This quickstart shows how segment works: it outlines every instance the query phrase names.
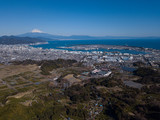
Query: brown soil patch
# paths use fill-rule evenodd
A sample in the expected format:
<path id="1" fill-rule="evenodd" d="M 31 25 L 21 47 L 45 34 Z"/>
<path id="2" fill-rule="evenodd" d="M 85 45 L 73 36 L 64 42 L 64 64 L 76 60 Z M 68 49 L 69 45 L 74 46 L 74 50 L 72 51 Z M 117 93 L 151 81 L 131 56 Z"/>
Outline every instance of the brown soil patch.
<path id="1" fill-rule="evenodd" d="M 72 84 L 73 83 L 81 82 L 81 80 L 74 77 L 73 74 L 69 74 L 63 78 L 65 79 Z"/>

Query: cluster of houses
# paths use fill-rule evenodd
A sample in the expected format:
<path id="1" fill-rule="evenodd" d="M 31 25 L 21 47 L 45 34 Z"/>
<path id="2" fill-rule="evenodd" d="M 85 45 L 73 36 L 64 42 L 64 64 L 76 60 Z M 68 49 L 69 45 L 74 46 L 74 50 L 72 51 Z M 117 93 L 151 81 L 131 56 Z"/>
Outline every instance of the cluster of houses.
<path id="1" fill-rule="evenodd" d="M 110 75 L 112 72 L 110 71 L 106 71 L 99 69 L 94 69 L 91 73 L 92 76 L 102 76 L 106 77 Z"/>
<path id="2" fill-rule="evenodd" d="M 84 72 L 81 74 L 87 76 L 90 75 L 92 77 L 109 77 L 107 76 L 111 75 L 112 72 L 108 70 L 95 69 L 90 72 Z"/>

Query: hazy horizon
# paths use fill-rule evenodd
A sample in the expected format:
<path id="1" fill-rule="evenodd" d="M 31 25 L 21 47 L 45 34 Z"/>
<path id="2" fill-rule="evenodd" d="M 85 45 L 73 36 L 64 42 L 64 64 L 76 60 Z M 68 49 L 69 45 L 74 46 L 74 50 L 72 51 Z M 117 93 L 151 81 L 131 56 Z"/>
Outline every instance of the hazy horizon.
<path id="1" fill-rule="evenodd" d="M 98 37 L 134 37 L 132 38 L 136 37 L 135 38 L 141 37 L 139 38 L 143 37 L 141 38 L 146 37 L 158 37 L 159 39 L 160 36 L 148 36 L 150 35 L 146 36 L 131 36 L 127 35 L 129 36 L 119 35 L 111 35 L 113 36 L 109 35 L 100 35 L 102 36 L 98 35 L 94 35 L 80 34 L 82 35 L 76 34 L 66 35 L 58 34 L 54 34 L 45 32 L 38 29 L 32 29 L 34 30 L 25 33 L 15 34 L 10 34 L 6 35 L 8 34 L 0 35 L 0 37 L 5 36 L 17 36 L 29 33 L 38 34 L 36 33 L 41 34 L 47 34 L 51 35 L 64 36 L 85 36 Z M 33 31 L 36 30 L 38 31 Z"/>

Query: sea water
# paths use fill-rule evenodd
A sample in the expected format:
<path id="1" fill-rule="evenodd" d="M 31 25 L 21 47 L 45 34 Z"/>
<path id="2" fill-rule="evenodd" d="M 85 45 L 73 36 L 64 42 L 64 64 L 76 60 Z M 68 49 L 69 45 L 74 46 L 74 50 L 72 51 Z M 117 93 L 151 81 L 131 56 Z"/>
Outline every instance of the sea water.
<path id="1" fill-rule="evenodd" d="M 52 48 L 55 49 L 68 50 L 72 51 L 72 49 L 66 48 L 59 48 L 62 47 L 66 47 L 80 45 L 123 45 L 127 46 L 140 47 L 148 48 L 159 49 L 160 51 L 160 39 L 150 39 L 152 40 L 146 39 L 123 39 L 125 40 L 121 39 L 113 39 L 111 40 L 60 40 L 48 41 L 48 44 L 45 44 L 33 45 L 33 47 L 40 47 L 44 49 L 48 49 Z M 98 51 L 104 51 L 111 52 L 118 51 L 122 53 L 126 53 L 137 54 L 145 54 L 141 51 L 140 53 L 140 51 L 128 50 L 121 50 L 109 49 L 111 50 L 103 49 L 98 49 Z M 89 51 L 97 51 L 95 50 L 86 50 Z M 84 50 L 78 50 L 81 51 L 86 51 Z M 76 51 L 78 51 L 77 49 Z"/>

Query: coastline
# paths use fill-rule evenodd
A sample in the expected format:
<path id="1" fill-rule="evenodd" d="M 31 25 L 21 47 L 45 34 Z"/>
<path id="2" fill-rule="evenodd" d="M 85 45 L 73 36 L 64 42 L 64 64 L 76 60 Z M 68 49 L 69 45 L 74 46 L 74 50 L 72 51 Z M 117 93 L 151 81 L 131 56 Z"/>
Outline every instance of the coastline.
<path id="1" fill-rule="evenodd" d="M 160 40 L 154 40 L 156 41 L 152 40 L 123 40 L 119 39 L 121 40 L 91 40 L 93 41 L 89 40 L 60 40 L 48 41 L 48 44 L 47 45 L 43 44 L 34 45 L 33 47 L 39 47 L 39 46 L 45 49 L 48 48 L 48 49 L 51 48 L 66 47 L 74 46 L 87 45 L 102 45 L 123 46 L 128 47 L 126 46 L 133 47 L 138 47 L 143 49 L 144 48 L 151 49 L 155 49 L 160 50 L 160 45 L 159 47 L 160 41 Z"/>

